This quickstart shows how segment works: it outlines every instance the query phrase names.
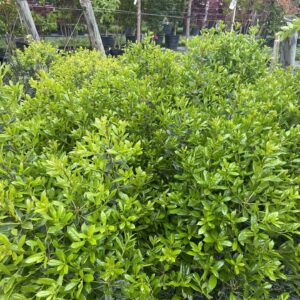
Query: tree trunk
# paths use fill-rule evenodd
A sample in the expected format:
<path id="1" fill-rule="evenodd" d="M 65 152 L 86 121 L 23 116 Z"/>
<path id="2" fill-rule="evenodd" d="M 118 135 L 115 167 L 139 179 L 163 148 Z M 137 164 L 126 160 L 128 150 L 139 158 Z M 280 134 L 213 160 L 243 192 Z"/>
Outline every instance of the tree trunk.
<path id="1" fill-rule="evenodd" d="M 27 0 L 17 0 L 18 7 L 19 9 L 20 15 L 25 25 L 27 32 L 32 36 L 33 40 L 38 41 L 40 40 L 40 38 L 35 25 Z"/>
<path id="2" fill-rule="evenodd" d="M 282 42 L 280 49 L 281 50 L 280 57 L 280 62 L 284 68 L 288 66 L 295 65 L 296 52 L 297 46 L 298 32 L 297 32 L 292 35 L 284 40 Z"/>
<path id="3" fill-rule="evenodd" d="M 141 42 L 141 0 L 137 0 L 137 41 L 140 42 Z"/>
<path id="4" fill-rule="evenodd" d="M 93 48 L 99 51 L 103 54 L 105 55 L 105 52 L 102 41 L 98 26 L 96 21 L 92 5 L 90 0 L 80 0 L 80 4 L 83 10 L 83 11 L 88 29 L 90 41 Z"/>
<path id="5" fill-rule="evenodd" d="M 206 27 L 208 19 L 208 15 L 210 4 L 210 0 L 207 0 L 205 8 L 205 13 L 203 21 L 203 27 Z"/>
<path id="6" fill-rule="evenodd" d="M 187 16 L 186 27 L 186 38 L 189 38 L 190 36 L 190 30 L 191 18 L 192 6 L 193 0 L 188 0 Z"/>
<path id="7" fill-rule="evenodd" d="M 235 27 L 235 23 L 236 15 L 237 7 L 236 5 L 233 11 L 232 19 L 231 24 L 231 32 L 233 32 Z"/>

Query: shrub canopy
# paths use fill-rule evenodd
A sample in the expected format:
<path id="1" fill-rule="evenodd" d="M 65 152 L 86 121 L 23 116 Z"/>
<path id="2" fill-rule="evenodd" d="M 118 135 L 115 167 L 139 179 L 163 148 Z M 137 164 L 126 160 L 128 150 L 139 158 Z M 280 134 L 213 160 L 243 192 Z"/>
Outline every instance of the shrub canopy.
<path id="1" fill-rule="evenodd" d="M 186 54 L 164 51 L 150 44 L 136 44 L 120 59 L 100 57 L 98 53 L 82 50 L 70 55 L 55 54 L 49 45 L 34 44 L 17 57 L 20 73 L 15 73 L 9 84 L 0 83 L 0 172 L 0 299 L 232 299 L 288 299 L 289 295 L 299 297 L 300 252 L 299 235 L 300 134 L 299 119 L 299 73 L 285 70 L 268 70 L 265 51 L 255 37 L 212 31 L 189 41 L 189 50 Z M 10 77 L 10 71 L 2 67 L 1 79 Z"/>

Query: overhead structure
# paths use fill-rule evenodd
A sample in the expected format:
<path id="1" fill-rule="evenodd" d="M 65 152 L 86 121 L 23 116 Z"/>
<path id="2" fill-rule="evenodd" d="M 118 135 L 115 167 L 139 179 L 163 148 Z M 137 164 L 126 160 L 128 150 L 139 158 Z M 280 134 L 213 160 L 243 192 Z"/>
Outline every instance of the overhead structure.
<path id="1" fill-rule="evenodd" d="M 92 5 L 90 0 L 80 0 L 80 4 L 83 10 L 83 11 L 87 26 L 90 40 L 92 47 L 100 52 L 105 55 L 105 50 L 102 41 L 99 29 L 97 24 Z"/>
<path id="2" fill-rule="evenodd" d="M 191 6 L 191 15 L 190 13 L 192 26 L 195 26 L 200 28 L 209 27 L 207 28 L 213 27 L 215 26 L 217 22 L 221 20 L 225 21 L 225 15 L 223 10 L 224 4 L 224 0 L 193 0 Z M 187 17 L 189 16 L 187 13 Z"/>
<path id="3" fill-rule="evenodd" d="M 27 31 L 35 41 L 39 41 L 40 39 L 39 35 L 36 28 L 27 0 L 17 0 L 18 9 L 23 22 L 25 26 Z"/>

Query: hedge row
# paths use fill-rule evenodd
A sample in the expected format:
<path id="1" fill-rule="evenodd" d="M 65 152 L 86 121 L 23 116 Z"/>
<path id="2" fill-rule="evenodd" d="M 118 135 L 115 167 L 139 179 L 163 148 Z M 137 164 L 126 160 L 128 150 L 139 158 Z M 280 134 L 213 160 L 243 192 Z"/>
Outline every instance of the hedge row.
<path id="1" fill-rule="evenodd" d="M 0 299 L 174 299 L 298 299 L 300 295 L 299 190 L 300 179 L 299 72 L 279 69 L 269 70 L 267 66 L 268 56 L 256 37 L 212 31 L 190 41 L 186 55 L 163 50 L 151 44 L 135 45 L 120 59 L 101 58 L 98 53 L 83 50 L 71 55 L 56 54 L 49 44 L 34 44 L 16 57 L 10 69 L 2 66 L 0 85 Z M 5 84 L 8 77 L 13 81 Z"/>

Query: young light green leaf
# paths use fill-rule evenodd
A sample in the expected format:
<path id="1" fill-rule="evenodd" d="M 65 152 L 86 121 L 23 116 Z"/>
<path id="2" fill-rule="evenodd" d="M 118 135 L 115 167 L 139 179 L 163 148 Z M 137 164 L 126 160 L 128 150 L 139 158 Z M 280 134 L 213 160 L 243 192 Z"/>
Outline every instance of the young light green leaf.
<path id="1" fill-rule="evenodd" d="M 216 289 L 215 288 L 217 284 L 217 278 L 213 275 L 211 275 L 209 279 L 208 286 L 210 290 Z"/>

